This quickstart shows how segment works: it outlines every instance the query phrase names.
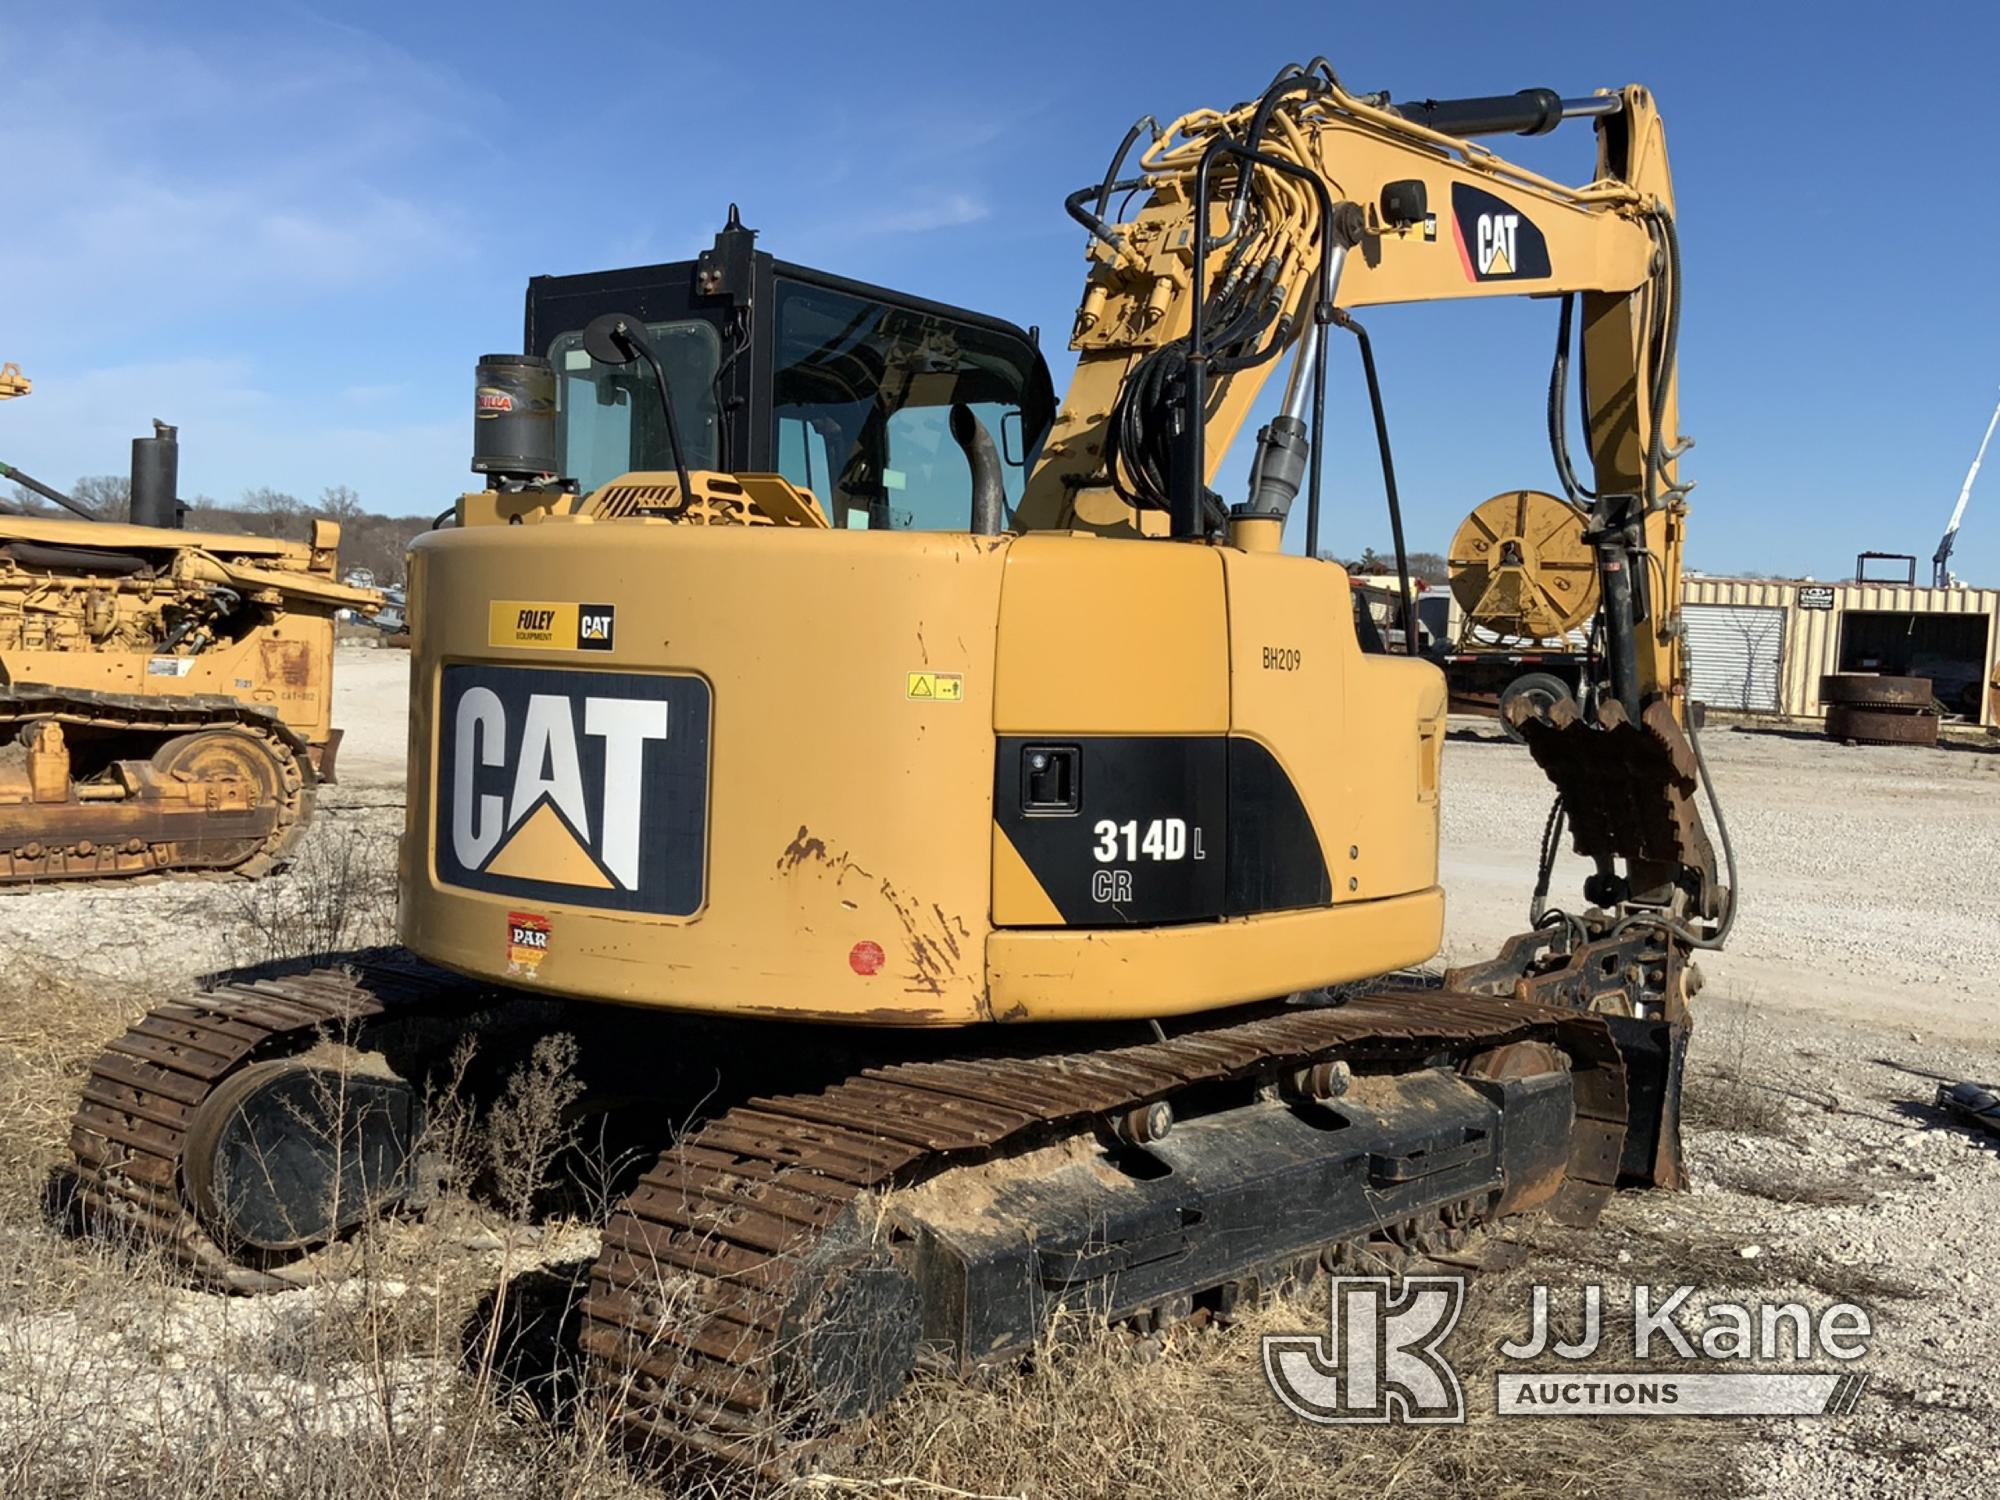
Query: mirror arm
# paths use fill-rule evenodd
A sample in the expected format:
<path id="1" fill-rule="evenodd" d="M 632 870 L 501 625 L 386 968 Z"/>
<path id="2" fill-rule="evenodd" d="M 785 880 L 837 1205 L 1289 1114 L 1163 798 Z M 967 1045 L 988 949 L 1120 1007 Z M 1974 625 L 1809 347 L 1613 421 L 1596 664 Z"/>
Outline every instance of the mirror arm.
<path id="1" fill-rule="evenodd" d="M 678 501 L 672 513 L 677 514 L 691 504 L 694 497 L 675 409 L 662 365 L 649 340 L 631 339 L 632 344 L 651 369 L 656 382 L 664 414 L 680 492 Z"/>

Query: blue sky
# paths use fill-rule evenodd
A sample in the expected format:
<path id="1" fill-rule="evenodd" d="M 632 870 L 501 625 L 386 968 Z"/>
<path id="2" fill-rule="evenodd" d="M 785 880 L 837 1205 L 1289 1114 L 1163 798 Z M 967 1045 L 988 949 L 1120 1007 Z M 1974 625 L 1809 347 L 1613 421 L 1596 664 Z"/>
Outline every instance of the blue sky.
<path id="1" fill-rule="evenodd" d="M 775 254 L 1044 326 L 1059 388 L 1069 365 L 1059 342 L 1082 281 L 1081 239 L 1060 198 L 1095 176 L 1130 120 L 1245 98 L 1284 61 L 1325 51 L 1352 86 L 1414 97 L 1648 83 L 1669 123 L 1687 268 L 1682 422 L 1697 439 L 1691 561 L 1704 568 L 1844 576 L 1863 547 L 1930 555 L 2000 386 L 1991 80 L 2000 24 L 1982 6 L 1680 3 L 1671 8 L 1437 3 L 1361 10 L 1328 4 L 948 5 L 415 4 L 71 4 L 0 14 L 0 159 L 9 188 L 0 252 L 0 351 L 38 381 L 33 397 L 0 407 L 0 457 L 54 482 L 124 468 L 127 441 L 157 415 L 183 426 L 183 489 L 227 499 L 262 484 L 308 496 L 347 483 L 376 509 L 430 513 L 468 482 L 470 366 L 482 352 L 517 349 L 526 277 L 685 257 L 707 243 L 732 199 Z M 1553 308 L 1516 300 L 1372 313 L 1413 545 L 1441 549 L 1463 512 L 1495 490 L 1551 483 L 1542 416 Z M 1345 551 L 1387 539 L 1358 377 L 1351 362 L 1335 367 L 1329 542 Z M 2000 456 L 1970 510 L 1955 562 L 1969 580 L 2000 586 Z M 1587 126 L 1503 149 L 1576 181 L 1591 169 Z"/>

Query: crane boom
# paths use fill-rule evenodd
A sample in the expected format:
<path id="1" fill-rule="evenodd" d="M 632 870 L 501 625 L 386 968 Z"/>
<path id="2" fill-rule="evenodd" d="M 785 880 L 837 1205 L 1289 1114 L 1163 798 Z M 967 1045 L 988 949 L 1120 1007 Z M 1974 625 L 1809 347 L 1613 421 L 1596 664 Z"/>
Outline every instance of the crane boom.
<path id="1" fill-rule="evenodd" d="M 2000 404 L 1997 404 L 1964 480 L 1948 524 L 1933 559 L 1933 586 L 1940 588 L 1952 587 L 1953 579 L 1949 569 L 1949 559 L 1978 473 L 1996 427 L 2000 422 Z"/>

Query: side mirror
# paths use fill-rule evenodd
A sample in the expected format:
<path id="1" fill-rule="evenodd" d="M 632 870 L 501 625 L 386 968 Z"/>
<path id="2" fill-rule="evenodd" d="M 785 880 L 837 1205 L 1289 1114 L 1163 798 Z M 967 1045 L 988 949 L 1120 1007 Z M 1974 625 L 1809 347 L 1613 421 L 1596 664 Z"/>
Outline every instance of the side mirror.
<path id="1" fill-rule="evenodd" d="M 583 331 L 581 344 L 594 362 L 618 368 L 642 358 L 652 371 L 662 410 L 678 482 L 678 499 L 668 515 L 676 515 L 693 501 L 693 489 L 666 372 L 640 321 L 633 315 L 610 312 L 592 320 Z"/>
<path id="2" fill-rule="evenodd" d="M 609 313 L 592 320 L 582 332 L 582 345 L 593 361 L 610 366 L 623 366 L 643 357 L 654 363 L 654 353 L 640 320 L 629 314 Z"/>
<path id="3" fill-rule="evenodd" d="M 1017 409 L 1010 409 L 1003 413 L 1000 423 L 1001 453 L 1005 463 L 1016 468 L 1022 467 L 1025 461 L 1024 445 L 1022 441 L 1024 430 L 1022 412 Z"/>

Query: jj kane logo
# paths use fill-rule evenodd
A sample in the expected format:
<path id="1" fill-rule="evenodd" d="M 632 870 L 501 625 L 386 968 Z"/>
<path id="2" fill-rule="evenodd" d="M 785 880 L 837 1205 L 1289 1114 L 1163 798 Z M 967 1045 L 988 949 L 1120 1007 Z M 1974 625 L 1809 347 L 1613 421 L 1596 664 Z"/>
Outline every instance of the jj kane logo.
<path id="1" fill-rule="evenodd" d="M 1693 1415 L 1722 1416 L 1845 1416 L 1854 1410 L 1869 1381 L 1854 1365 L 1867 1354 L 1873 1324 L 1866 1310 L 1844 1301 L 1815 1310 L 1800 1303 L 1694 1302 L 1694 1288 L 1631 1287 L 1629 1312 L 1609 1320 L 1601 1284 L 1581 1287 L 1576 1316 L 1559 1331 L 1550 1287 L 1532 1286 L 1527 1330 L 1497 1346 L 1505 1360 L 1517 1363 L 1495 1374 L 1494 1410 L 1502 1417 Z M 1287 1409 L 1311 1423 L 1464 1423 L 1465 1392 L 1442 1347 L 1458 1322 L 1466 1288 L 1462 1277 L 1412 1277 L 1394 1283 L 1389 1277 L 1342 1277 L 1332 1280 L 1328 1333 L 1267 1334 L 1261 1342 L 1266 1380 Z M 1630 1335 L 1627 1348 L 1605 1335 L 1613 1324 Z"/>
<path id="2" fill-rule="evenodd" d="M 1265 1334 L 1264 1376 L 1281 1401 L 1309 1422 L 1465 1422 L 1467 1394 L 1437 1348 L 1458 1324 L 1458 1312 L 1466 1300 L 1466 1283 L 1457 1276 L 1404 1276 L 1401 1288 L 1392 1288 L 1387 1276 L 1338 1276 L 1332 1285 L 1332 1324 L 1324 1341 L 1311 1334 Z"/>
<path id="3" fill-rule="evenodd" d="M 1458 1322 L 1464 1295 L 1464 1280 L 1456 1277 L 1406 1277 L 1396 1289 L 1387 1277 L 1340 1277 L 1331 1282 L 1330 1328 L 1326 1340 L 1310 1334 L 1264 1336 L 1262 1347 L 1267 1380 L 1282 1402 L 1295 1414 L 1313 1423 L 1462 1423 L 1465 1419 L 1464 1393 L 1456 1373 L 1437 1350 Z"/>
<path id="4" fill-rule="evenodd" d="M 1491 193 L 1463 184 L 1453 184 L 1452 197 L 1454 227 L 1462 265 L 1471 281 L 1546 279 L 1551 273 L 1546 241 L 1540 229 L 1518 208 Z"/>
<path id="5" fill-rule="evenodd" d="M 703 895 L 710 697 L 707 684 L 697 677 L 463 664 L 445 668 L 439 727 L 439 791 L 434 835 L 439 878 L 447 884 L 519 898 L 667 915 L 692 915 Z"/>

